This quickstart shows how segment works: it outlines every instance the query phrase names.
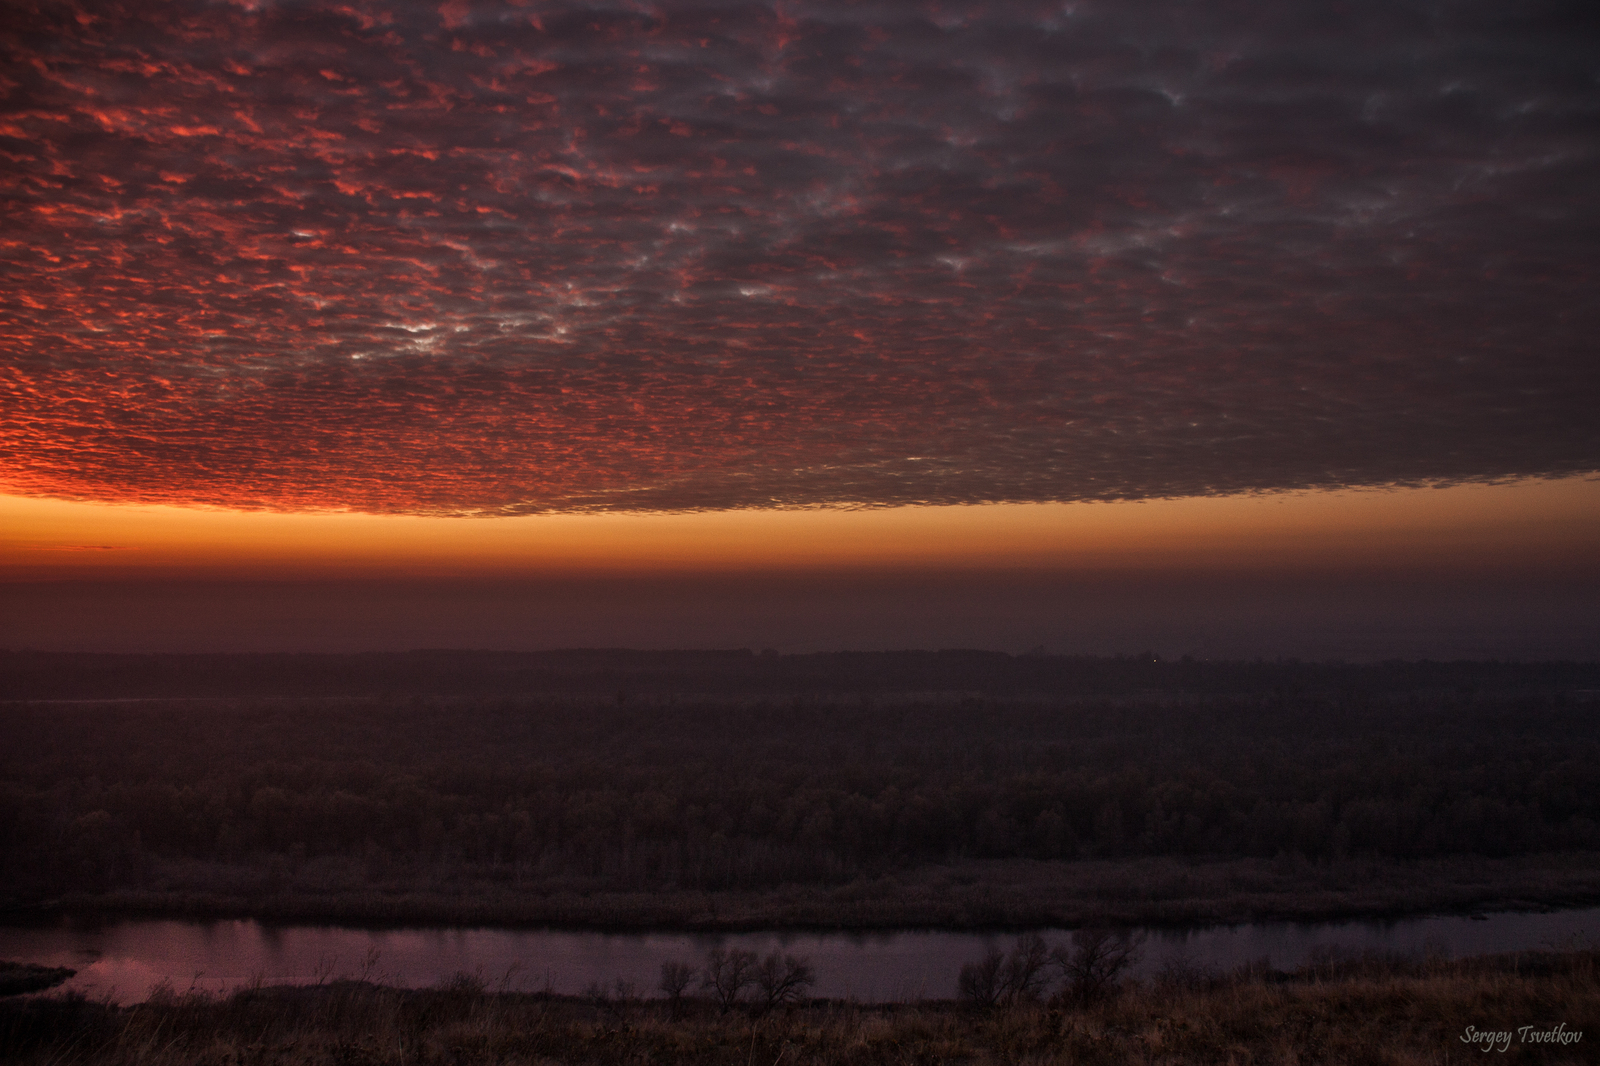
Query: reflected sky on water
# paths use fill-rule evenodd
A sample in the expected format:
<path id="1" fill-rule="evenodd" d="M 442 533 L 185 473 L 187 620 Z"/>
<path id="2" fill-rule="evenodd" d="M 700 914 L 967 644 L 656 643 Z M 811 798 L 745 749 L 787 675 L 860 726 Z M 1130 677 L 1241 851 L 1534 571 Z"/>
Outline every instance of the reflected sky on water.
<path id="1" fill-rule="evenodd" d="M 364 929 L 333 926 L 279 925 L 249 920 L 65 920 L 50 926 L 0 928 L 0 958 L 73 968 L 79 972 L 64 988 L 120 1003 L 140 1002 L 164 981 L 176 991 L 226 992 L 251 984 L 301 984 L 355 977 L 408 987 L 430 987 L 463 972 L 481 978 L 489 988 L 577 994 L 597 985 L 612 992 L 621 980 L 637 995 L 654 995 L 663 961 L 699 962 L 715 946 L 809 957 L 816 968 L 818 996 L 876 1001 L 953 997 L 961 964 L 981 957 L 991 944 L 1006 949 L 1017 934 L 932 931 L 869 933 L 761 932 L 731 934 L 629 933 L 531 929 L 463 928 Z M 1174 963 L 1222 972 L 1264 958 L 1277 969 L 1293 969 L 1323 950 L 1457 956 L 1568 946 L 1600 941 L 1600 908 L 1542 913 L 1499 913 L 1481 920 L 1457 915 L 1378 922 L 1303 923 L 1269 922 L 1186 930 L 1149 930 L 1138 963 L 1138 975 L 1147 977 Z M 1070 938 L 1066 930 L 1041 930 L 1051 942 Z"/>

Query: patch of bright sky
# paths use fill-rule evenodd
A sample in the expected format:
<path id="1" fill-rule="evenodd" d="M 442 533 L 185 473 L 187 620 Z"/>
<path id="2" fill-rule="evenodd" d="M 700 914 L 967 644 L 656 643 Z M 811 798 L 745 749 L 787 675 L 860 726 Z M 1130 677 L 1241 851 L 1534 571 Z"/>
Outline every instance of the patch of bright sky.
<path id="1" fill-rule="evenodd" d="M 745 510 L 678 514 L 622 513 L 471 519 L 332 513 L 277 513 L 103 504 L 0 495 L 0 573 L 13 579 L 129 576 L 530 575 L 876 568 L 1214 569 L 1463 568 L 1592 564 L 1600 544 L 1600 481 L 1589 477 L 1429 488 L 1322 491 L 1131 502 L 886 508 L 874 510 Z"/>

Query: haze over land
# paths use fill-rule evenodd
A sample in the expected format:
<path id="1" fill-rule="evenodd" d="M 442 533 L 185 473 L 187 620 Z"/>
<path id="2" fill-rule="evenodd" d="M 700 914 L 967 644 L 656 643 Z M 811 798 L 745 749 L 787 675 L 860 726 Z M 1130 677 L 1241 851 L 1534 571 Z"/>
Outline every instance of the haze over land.
<path id="1" fill-rule="evenodd" d="M 1590 658 L 1600 649 L 1596 482 L 1572 480 L 1411 491 L 868 511 L 745 511 L 673 515 L 586 515 L 474 520 L 392 516 L 273 514 L 94 505 L 17 499 L 0 502 L 10 536 L 0 594 L 0 646 L 106 651 L 397 650 L 420 647 L 775 647 L 786 651 L 962 647 L 1102 654 L 1151 650 L 1174 657 Z M 110 544 L 73 545 L 93 534 Z"/>

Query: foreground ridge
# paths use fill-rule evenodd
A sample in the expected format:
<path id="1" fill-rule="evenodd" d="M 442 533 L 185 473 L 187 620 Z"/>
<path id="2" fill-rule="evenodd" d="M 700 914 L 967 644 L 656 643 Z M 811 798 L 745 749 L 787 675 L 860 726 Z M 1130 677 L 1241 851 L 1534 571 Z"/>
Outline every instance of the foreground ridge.
<path id="1" fill-rule="evenodd" d="M 1505 1062 L 1585 1063 L 1600 1032 L 1600 952 L 1588 949 L 1446 960 L 1367 956 L 1329 959 L 1286 975 L 1253 965 L 1223 976 L 1178 968 L 1089 1004 L 1031 998 L 989 1008 L 948 1001 L 879 1005 L 814 1000 L 770 1010 L 721 1008 L 709 999 L 643 1000 L 628 989 L 577 997 L 493 991 L 466 974 L 431 990 L 407 990 L 354 981 L 307 987 L 251 987 L 220 997 L 163 990 L 143 1004 L 123 1009 L 71 997 L 16 1000 L 0 1006 L 0 1057 L 23 1066 L 57 1062 L 170 1064 L 231 1063 L 817 1063 L 1219 1063 L 1240 1062 L 1399 1063 L 1468 1062 L 1485 1049 L 1503 1053 Z"/>

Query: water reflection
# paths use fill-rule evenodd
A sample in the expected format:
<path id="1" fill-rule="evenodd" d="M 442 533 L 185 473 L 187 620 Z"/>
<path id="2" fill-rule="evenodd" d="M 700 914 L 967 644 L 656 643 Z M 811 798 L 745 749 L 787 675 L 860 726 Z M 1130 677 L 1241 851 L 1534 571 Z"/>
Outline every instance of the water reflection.
<path id="1" fill-rule="evenodd" d="M 492 988 L 577 994 L 596 984 L 609 989 L 621 980 L 643 995 L 654 995 L 662 961 L 699 962 L 712 946 L 736 947 L 764 954 L 776 950 L 812 958 L 817 974 L 815 995 L 876 1001 L 952 997 L 960 965 L 982 955 L 990 944 L 1007 947 L 1013 935 L 928 931 L 868 934 L 767 932 L 716 935 L 676 933 L 616 934 L 579 931 L 433 928 L 376 930 L 304 925 L 268 925 L 254 921 L 67 921 L 48 927 L 0 928 L 0 958 L 71 967 L 80 972 L 65 988 L 120 1003 L 140 1002 L 163 982 L 178 991 L 226 992 L 249 984 L 312 983 L 341 978 L 361 978 L 412 987 L 432 986 L 461 971 L 478 976 Z M 1535 914 L 1495 914 L 1484 920 L 1445 916 L 1392 922 L 1262 923 L 1191 930 L 1151 930 L 1137 972 L 1147 977 L 1174 963 L 1221 971 L 1264 958 L 1281 970 L 1303 965 L 1320 949 L 1457 956 L 1558 946 L 1600 939 L 1599 908 Z M 1048 939 L 1066 938 L 1065 931 L 1044 930 Z"/>

